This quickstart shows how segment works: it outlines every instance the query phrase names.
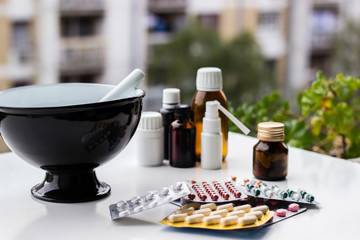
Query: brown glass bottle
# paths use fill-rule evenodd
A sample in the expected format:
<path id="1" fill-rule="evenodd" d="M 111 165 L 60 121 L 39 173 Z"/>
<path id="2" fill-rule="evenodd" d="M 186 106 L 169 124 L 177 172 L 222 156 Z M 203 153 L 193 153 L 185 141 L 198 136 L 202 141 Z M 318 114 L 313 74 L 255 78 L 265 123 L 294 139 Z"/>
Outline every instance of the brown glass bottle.
<path id="1" fill-rule="evenodd" d="M 194 96 L 192 101 L 192 105 L 193 121 L 195 125 L 196 131 L 196 145 L 195 149 L 196 155 L 196 159 L 200 162 L 201 154 L 201 144 L 202 122 L 205 114 L 206 102 L 215 100 L 219 101 L 224 108 L 228 109 L 228 105 L 226 97 L 222 90 L 222 79 L 221 70 L 218 68 L 200 68 L 197 73 L 197 77 L 196 81 L 197 91 Z M 227 145 L 228 135 L 228 118 L 224 114 L 220 112 L 219 116 L 221 119 L 221 129 L 223 137 L 223 143 L 222 156 L 223 160 L 225 159 L 228 151 Z"/>
<path id="2" fill-rule="evenodd" d="M 283 143 L 284 137 L 284 124 L 275 122 L 263 122 L 258 125 L 258 136 L 259 142 L 254 146 L 253 151 L 253 173 L 256 178 L 264 180 L 280 180 L 285 179 L 287 175 L 288 163 L 288 150 L 287 146 Z"/>
<path id="3" fill-rule="evenodd" d="M 195 138 L 196 130 L 194 125 L 191 119 L 191 109 L 189 105 L 181 105 L 175 109 L 175 121 L 170 125 L 169 136 L 170 143 L 169 154 L 170 165 L 174 167 L 184 168 L 193 167 L 195 166 L 196 159 L 195 156 Z"/>

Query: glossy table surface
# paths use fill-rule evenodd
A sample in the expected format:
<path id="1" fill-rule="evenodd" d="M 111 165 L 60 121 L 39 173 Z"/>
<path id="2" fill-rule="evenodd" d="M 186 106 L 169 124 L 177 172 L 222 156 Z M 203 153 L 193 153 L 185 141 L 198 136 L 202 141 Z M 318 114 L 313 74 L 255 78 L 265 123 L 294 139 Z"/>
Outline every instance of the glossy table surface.
<path id="1" fill-rule="evenodd" d="M 251 231 L 222 231 L 198 229 L 176 229 L 158 223 L 177 207 L 170 204 L 164 205 L 151 210 L 115 221 L 111 220 L 108 207 L 119 200 L 127 200 L 136 195 L 141 195 L 150 190 L 155 190 L 175 182 L 193 179 L 198 180 L 223 180 L 230 176 L 237 176 L 243 178 L 252 178 L 252 148 L 257 139 L 237 134 L 230 133 L 228 157 L 221 170 L 204 170 L 199 167 L 187 169 L 181 169 L 173 168 L 165 164 L 159 167 L 141 167 L 137 165 L 136 152 L 142 150 L 136 148 L 135 143 L 131 142 L 124 151 L 113 160 L 96 170 L 99 179 L 111 185 L 112 189 L 111 195 L 104 199 L 92 202 L 72 204 L 64 204 L 45 202 L 33 198 L 30 193 L 30 188 L 44 179 L 44 171 L 29 165 L 12 153 L 6 153 L 0 154 L 0 239 L 126 239 L 214 239 L 218 238 L 233 239 L 359 239 L 360 229 L 360 209 L 358 205 L 360 200 L 360 164 L 350 162 L 290 147 L 289 154 L 289 175 L 285 181 L 276 182 L 280 187 L 291 186 L 295 188 L 301 187 L 314 194 L 320 205 L 316 208 L 312 208 L 301 214 L 269 226 Z"/>

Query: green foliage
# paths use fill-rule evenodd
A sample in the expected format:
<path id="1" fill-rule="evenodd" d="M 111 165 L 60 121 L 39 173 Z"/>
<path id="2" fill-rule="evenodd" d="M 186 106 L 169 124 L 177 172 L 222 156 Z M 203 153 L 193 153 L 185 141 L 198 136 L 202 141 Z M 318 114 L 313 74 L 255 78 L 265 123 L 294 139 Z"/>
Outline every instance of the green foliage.
<path id="1" fill-rule="evenodd" d="M 240 105 L 236 110 L 231 109 L 234 115 L 247 126 L 249 127 L 251 131 L 250 135 L 256 137 L 257 128 L 257 124 L 261 122 L 272 121 L 279 122 L 283 122 L 285 126 L 286 137 L 285 140 L 286 143 L 291 146 L 303 148 L 310 148 L 312 143 L 312 139 L 310 134 L 309 129 L 303 119 L 293 114 L 290 110 L 288 101 L 282 101 L 279 92 L 274 92 L 269 95 L 265 96 L 259 101 L 252 105 L 244 104 Z M 237 132 L 239 131 L 237 127 L 230 122 L 230 130 Z"/>
<path id="2" fill-rule="evenodd" d="M 248 33 L 244 33 L 236 37 L 231 42 L 223 42 L 215 31 L 202 26 L 194 19 L 190 19 L 186 27 L 181 31 L 177 33 L 169 44 L 157 46 L 154 50 L 151 60 L 148 66 L 148 80 L 150 85 L 155 85 L 160 84 L 166 87 L 177 87 L 181 89 L 182 98 L 183 102 L 190 102 L 196 88 L 195 83 L 196 73 L 199 67 L 217 66 L 222 70 L 224 82 L 223 87 L 228 99 L 237 105 L 243 102 L 254 102 L 261 93 L 258 89 L 271 89 L 274 84 L 274 74 L 269 72 L 265 66 L 264 61 L 260 49 L 252 35 Z"/>
<path id="3" fill-rule="evenodd" d="M 344 158 L 360 157 L 360 133 L 356 131 L 360 130 L 360 98 L 358 95 L 360 87 L 360 79 L 349 76 L 338 75 L 334 78 L 325 78 L 320 71 L 317 75 L 317 80 L 307 89 L 300 93 L 299 100 L 299 104 L 301 111 L 301 116 L 297 116 L 290 111 L 288 101 L 280 101 L 280 94 L 276 92 L 264 97 L 254 105 L 242 104 L 233 113 L 250 128 L 255 134 L 257 123 L 265 121 L 272 121 L 283 122 L 285 126 L 286 137 L 285 141 L 288 145 L 308 149 L 317 149 L 318 151 Z M 236 130 L 235 126 L 231 126 L 231 130 Z"/>

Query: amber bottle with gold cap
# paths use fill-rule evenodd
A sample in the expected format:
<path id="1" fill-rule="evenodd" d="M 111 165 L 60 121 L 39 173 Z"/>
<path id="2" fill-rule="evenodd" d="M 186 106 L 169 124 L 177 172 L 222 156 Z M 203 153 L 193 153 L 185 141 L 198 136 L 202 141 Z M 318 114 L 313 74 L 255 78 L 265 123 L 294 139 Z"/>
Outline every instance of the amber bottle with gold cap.
<path id="1" fill-rule="evenodd" d="M 283 143 L 285 137 L 284 130 L 284 124 L 277 122 L 263 122 L 258 124 L 258 136 L 259 142 L 254 146 L 253 151 L 253 173 L 256 178 L 264 180 L 280 180 L 285 179 L 287 175 L 288 163 L 288 150 L 287 146 Z"/>

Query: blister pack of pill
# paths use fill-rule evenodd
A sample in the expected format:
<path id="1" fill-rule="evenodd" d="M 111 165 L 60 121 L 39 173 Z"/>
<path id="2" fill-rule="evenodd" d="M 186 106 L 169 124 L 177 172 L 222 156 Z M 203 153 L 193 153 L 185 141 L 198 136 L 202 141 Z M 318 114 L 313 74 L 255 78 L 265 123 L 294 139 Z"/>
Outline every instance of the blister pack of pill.
<path id="1" fill-rule="evenodd" d="M 161 221 L 162 224 L 174 227 L 182 227 L 199 228 L 219 230 L 229 230 L 251 228 L 259 227 L 271 220 L 274 215 L 274 211 L 269 211 L 269 207 L 265 205 L 253 207 L 251 205 L 247 204 L 236 206 L 232 203 L 228 203 L 220 205 L 213 203 L 201 204 L 203 205 L 189 204 L 185 205 L 180 208 Z"/>
<path id="2" fill-rule="evenodd" d="M 211 202 L 218 203 L 223 203 L 237 201 L 244 201 L 248 198 L 246 194 L 233 184 L 233 182 L 229 181 L 222 182 L 218 181 L 198 181 L 192 180 L 187 182 L 188 186 L 192 192 L 182 199 L 182 203 L 185 204 L 188 202 L 211 203 Z"/>
<path id="3" fill-rule="evenodd" d="M 174 184 L 167 187 L 164 187 L 158 190 L 150 191 L 146 194 L 141 196 L 135 196 L 129 200 L 120 200 L 115 204 L 111 204 L 109 207 L 112 220 L 113 220 L 128 216 L 133 214 L 142 212 L 164 204 L 169 203 L 190 194 L 190 190 L 185 182 L 178 182 Z"/>
<path id="4" fill-rule="evenodd" d="M 246 193 L 248 196 L 270 200 L 276 200 L 306 204 L 318 205 L 319 203 L 316 201 L 314 196 L 303 189 L 299 189 L 296 191 L 289 187 L 282 189 L 276 185 L 271 185 L 261 181 L 257 180 L 241 179 L 233 177 L 229 180 L 236 186 Z"/>

